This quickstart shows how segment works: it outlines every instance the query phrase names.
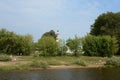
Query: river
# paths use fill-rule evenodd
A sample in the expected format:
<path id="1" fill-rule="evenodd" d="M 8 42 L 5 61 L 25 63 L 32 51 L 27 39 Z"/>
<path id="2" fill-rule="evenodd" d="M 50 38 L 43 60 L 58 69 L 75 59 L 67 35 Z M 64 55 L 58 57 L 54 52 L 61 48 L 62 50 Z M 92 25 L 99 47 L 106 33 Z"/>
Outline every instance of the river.
<path id="1" fill-rule="evenodd" d="M 0 80 L 120 80 L 120 68 L 83 68 L 79 69 L 81 68 L 77 68 L 75 69 L 49 69 L 43 70 L 27 71 L 0 71 Z"/>

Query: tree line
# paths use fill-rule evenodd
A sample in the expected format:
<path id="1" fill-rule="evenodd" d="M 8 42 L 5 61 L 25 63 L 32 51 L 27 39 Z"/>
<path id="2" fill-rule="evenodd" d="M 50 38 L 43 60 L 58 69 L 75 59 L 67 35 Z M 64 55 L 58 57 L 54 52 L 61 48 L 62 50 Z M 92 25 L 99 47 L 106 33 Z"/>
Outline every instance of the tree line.
<path id="1" fill-rule="evenodd" d="M 0 29 L 0 53 L 10 54 L 21 55 L 28 55 L 32 52 L 33 46 L 33 37 L 30 35 L 23 35 L 25 36 L 21 35 L 18 35 L 13 32 L 8 31 L 5 29 Z"/>
<path id="2" fill-rule="evenodd" d="M 117 39 L 117 43 L 119 47 L 119 50 L 117 52 L 118 55 L 120 55 L 120 12 L 115 13 L 111 12 L 106 12 L 108 13 L 104 13 L 98 16 L 98 17 L 95 21 L 93 25 L 92 24 L 90 34 L 96 36 L 102 36 L 107 35 L 108 36 L 115 37 Z"/>
<path id="3" fill-rule="evenodd" d="M 0 53 L 6 54 L 23 55 L 28 55 L 33 54 L 37 56 L 62 56 L 67 55 L 78 56 L 80 55 L 95 56 L 110 57 L 116 54 L 116 53 L 119 54 L 120 48 L 120 13 L 116 13 L 109 12 L 101 14 L 97 19 L 96 19 L 94 23 L 91 27 L 91 29 L 90 33 L 86 35 L 87 36 L 81 38 L 76 36 L 73 38 L 71 39 L 70 37 L 69 39 L 65 41 L 60 39 L 58 41 L 57 35 L 54 30 L 48 31 L 50 32 L 45 32 L 39 40 L 35 43 L 33 40 L 33 39 L 32 35 L 20 35 L 13 32 L 8 31 L 5 29 L 0 29 Z"/>

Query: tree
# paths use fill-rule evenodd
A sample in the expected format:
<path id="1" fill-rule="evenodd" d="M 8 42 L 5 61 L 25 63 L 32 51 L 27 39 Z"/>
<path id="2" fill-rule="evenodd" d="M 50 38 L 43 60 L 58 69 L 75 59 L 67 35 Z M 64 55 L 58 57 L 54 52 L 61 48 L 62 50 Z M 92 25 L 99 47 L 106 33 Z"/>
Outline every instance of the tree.
<path id="1" fill-rule="evenodd" d="M 42 37 L 53 37 L 56 41 L 57 35 L 54 30 L 50 30 L 52 31 L 47 32 L 42 35 Z"/>
<path id="2" fill-rule="evenodd" d="M 24 36 L 20 35 L 16 36 L 18 37 L 16 42 L 18 43 L 16 44 L 18 48 L 17 47 L 17 51 L 19 54 L 22 53 L 22 55 L 30 55 L 28 54 L 32 53 L 33 49 L 33 39 L 32 35 L 28 35 L 30 34 Z"/>
<path id="3" fill-rule="evenodd" d="M 90 34 L 97 36 L 100 35 L 108 35 L 112 37 L 116 37 L 118 41 L 119 47 L 120 48 L 120 12 L 116 13 L 108 12 L 106 13 L 104 13 L 99 16 L 98 17 L 95 21 L 93 25 L 92 24 Z M 120 49 L 119 50 L 118 52 L 120 52 Z"/>
<path id="4" fill-rule="evenodd" d="M 70 49 L 73 53 L 75 55 L 73 56 L 78 56 L 81 52 L 81 46 L 82 48 L 81 39 L 75 36 L 75 38 L 73 39 L 68 39 L 66 44 Z"/>
<path id="5" fill-rule="evenodd" d="M 0 52 L 3 53 L 11 54 L 12 52 L 14 54 L 16 52 L 14 51 L 16 47 L 16 43 L 15 42 L 17 38 L 16 39 L 16 34 L 12 32 L 10 32 L 5 29 L 1 29 L 0 32 L 0 44 L 1 48 L 0 46 Z"/>
<path id="6" fill-rule="evenodd" d="M 42 55 L 47 56 L 53 56 L 57 55 L 58 44 L 54 38 L 52 37 L 42 37 L 42 38 L 38 40 L 38 48 L 40 52 L 41 50 L 42 54 Z"/>
<path id="7" fill-rule="evenodd" d="M 60 39 L 58 43 L 58 48 L 57 55 L 60 56 L 66 55 L 67 49 L 67 45 L 66 47 L 65 41 Z"/>
<path id="8" fill-rule="evenodd" d="M 118 50 L 118 46 L 116 38 L 109 36 L 97 36 L 87 35 L 83 40 L 83 50 L 85 55 L 90 56 L 97 56 L 106 57 L 110 57 L 114 55 L 114 53 L 115 55 Z"/>
<path id="9" fill-rule="evenodd" d="M 22 53 L 22 55 L 29 55 L 31 53 L 32 49 L 33 39 L 31 35 L 25 35 L 25 36 L 14 34 L 16 33 L 8 31 L 5 29 L 1 29 L 0 32 L 0 44 L 1 48 L 0 46 L 0 52 L 3 53 L 9 54 L 13 54 L 17 55 L 18 53 Z"/>

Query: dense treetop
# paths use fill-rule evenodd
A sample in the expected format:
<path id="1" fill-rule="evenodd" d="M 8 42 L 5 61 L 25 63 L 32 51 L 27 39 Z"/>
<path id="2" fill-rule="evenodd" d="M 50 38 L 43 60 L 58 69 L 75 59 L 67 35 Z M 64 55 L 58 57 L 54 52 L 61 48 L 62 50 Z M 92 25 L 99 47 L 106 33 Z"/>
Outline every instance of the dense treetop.
<path id="1" fill-rule="evenodd" d="M 106 13 L 104 13 L 99 16 L 98 17 L 95 21 L 93 25 L 92 24 L 90 34 L 95 35 L 105 35 L 116 36 L 120 34 L 120 12 L 116 13 L 108 12 Z"/>
<path id="2" fill-rule="evenodd" d="M 110 12 L 106 12 L 108 13 L 104 13 L 99 16 L 98 17 L 95 21 L 93 25 L 92 24 L 90 34 L 97 36 L 100 35 L 108 35 L 112 37 L 116 37 L 118 41 L 119 47 L 120 48 L 120 12 L 116 13 Z M 120 49 L 119 50 L 120 53 Z"/>
<path id="3" fill-rule="evenodd" d="M 53 37 L 56 41 L 57 35 L 54 30 L 50 30 L 49 32 L 45 32 L 42 36 L 43 37 Z"/>
<path id="4" fill-rule="evenodd" d="M 0 29 L 0 53 L 13 54 L 18 55 L 22 54 L 23 55 L 29 55 L 31 53 L 33 44 L 33 37 L 30 35 L 23 35 L 25 36 L 16 34 L 13 32 L 8 31 L 5 29 Z"/>

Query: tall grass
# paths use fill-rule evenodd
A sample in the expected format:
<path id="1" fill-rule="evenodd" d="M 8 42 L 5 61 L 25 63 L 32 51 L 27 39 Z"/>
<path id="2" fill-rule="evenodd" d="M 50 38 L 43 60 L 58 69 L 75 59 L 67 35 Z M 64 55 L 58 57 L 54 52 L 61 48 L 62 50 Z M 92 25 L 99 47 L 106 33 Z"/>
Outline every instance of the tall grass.
<path id="1" fill-rule="evenodd" d="M 33 61 L 30 65 L 30 67 L 35 68 L 44 68 L 45 69 L 49 67 L 48 63 L 44 61 Z"/>
<path id="2" fill-rule="evenodd" d="M 107 60 L 106 61 L 105 66 L 112 67 L 120 67 L 120 58 L 116 57 L 112 57 L 114 58 L 111 58 Z"/>
<path id="3" fill-rule="evenodd" d="M 0 61 L 11 61 L 12 60 L 11 57 L 5 54 L 0 54 Z"/>
<path id="4" fill-rule="evenodd" d="M 77 60 L 74 60 L 73 64 L 81 66 L 86 66 L 88 64 L 84 63 L 86 62 L 80 59 L 75 59 Z"/>

